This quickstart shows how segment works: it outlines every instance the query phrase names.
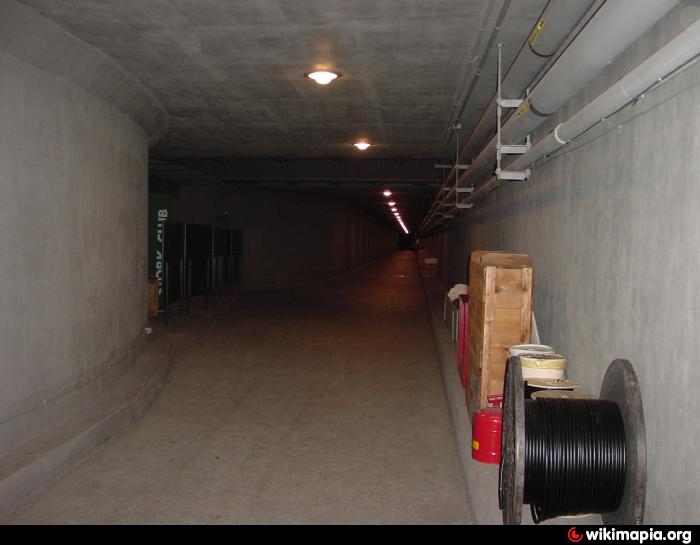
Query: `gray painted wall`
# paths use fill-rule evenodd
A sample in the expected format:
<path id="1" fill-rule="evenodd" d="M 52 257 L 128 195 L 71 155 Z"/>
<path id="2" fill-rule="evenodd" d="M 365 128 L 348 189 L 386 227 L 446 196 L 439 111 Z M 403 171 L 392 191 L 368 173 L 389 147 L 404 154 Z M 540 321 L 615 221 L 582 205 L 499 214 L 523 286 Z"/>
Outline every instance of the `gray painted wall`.
<path id="1" fill-rule="evenodd" d="M 0 454 L 61 420 L 76 403 L 75 394 L 80 387 L 123 363 L 142 335 L 146 301 L 146 226 L 148 137 L 142 129 L 125 114 L 66 79 L 50 73 L 0 48 L 0 279 Z"/>
<path id="2" fill-rule="evenodd" d="M 466 281 L 468 253 L 479 248 L 528 253 L 534 259 L 536 286 L 536 314 L 542 340 L 570 357 L 569 376 L 597 393 L 608 363 L 616 357 L 629 358 L 635 366 L 642 388 L 647 429 L 648 464 L 647 523 L 697 523 L 700 513 L 700 460 L 695 451 L 700 445 L 699 402 L 700 370 L 696 356 L 700 353 L 700 150 L 700 65 L 696 65 L 591 131 L 583 140 L 537 167 L 528 183 L 510 185 L 491 195 L 480 207 L 466 212 L 450 231 L 425 242 L 440 255 L 445 282 Z M 563 120 L 680 31 L 699 12 L 679 7 L 574 98 L 551 124 Z"/>
<path id="3" fill-rule="evenodd" d="M 338 200 L 317 195 L 260 189 L 239 189 L 219 185 L 207 187 L 186 185 L 180 187 L 171 216 L 172 220 L 208 224 L 215 213 L 229 212 L 223 225 L 242 231 L 243 244 L 242 267 L 242 282 L 252 287 L 274 286 L 281 287 L 304 281 L 326 278 L 333 275 L 345 273 L 395 249 L 398 233 L 380 226 L 376 221 Z"/>

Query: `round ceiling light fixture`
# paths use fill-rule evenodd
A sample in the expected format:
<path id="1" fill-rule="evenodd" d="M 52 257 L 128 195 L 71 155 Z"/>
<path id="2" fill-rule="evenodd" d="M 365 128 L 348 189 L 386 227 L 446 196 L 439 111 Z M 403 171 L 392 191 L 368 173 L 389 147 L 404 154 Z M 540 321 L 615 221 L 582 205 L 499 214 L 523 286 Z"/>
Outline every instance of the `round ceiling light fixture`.
<path id="1" fill-rule="evenodd" d="M 393 201 L 392 201 L 387 204 L 391 207 L 393 207 L 397 204 Z"/>
<path id="2" fill-rule="evenodd" d="M 363 151 L 367 150 L 371 145 L 371 144 L 365 141 L 360 141 L 353 144 L 358 150 Z"/>
<path id="3" fill-rule="evenodd" d="M 392 195 L 392 192 L 389 190 L 385 190 L 383 193 L 384 196 L 388 197 Z M 391 205 L 396 204 L 394 203 L 388 203 Z"/>
<path id="4" fill-rule="evenodd" d="M 305 77 L 311 79 L 320 85 L 326 85 L 337 79 L 341 77 L 341 74 L 337 72 L 328 70 L 317 70 L 305 74 Z"/>

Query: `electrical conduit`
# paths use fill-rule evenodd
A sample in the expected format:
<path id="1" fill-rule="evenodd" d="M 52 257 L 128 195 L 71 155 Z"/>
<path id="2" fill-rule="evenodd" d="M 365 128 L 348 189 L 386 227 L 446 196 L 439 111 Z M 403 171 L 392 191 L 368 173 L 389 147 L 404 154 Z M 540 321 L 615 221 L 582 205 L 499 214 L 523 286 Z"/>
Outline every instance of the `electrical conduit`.
<path id="1" fill-rule="evenodd" d="M 502 128 L 502 142 L 516 145 L 554 113 L 582 87 L 677 4 L 677 0 L 608 0 L 597 12 L 578 36 L 566 49 L 539 82 L 528 98 Z M 482 180 L 493 173 L 496 156 L 496 137 L 494 136 L 478 155 L 467 171 L 458 178 L 458 183 L 464 185 Z M 445 200 L 454 195 L 455 187 L 445 193 Z M 435 214 L 423 226 L 424 230 L 430 227 Z"/>

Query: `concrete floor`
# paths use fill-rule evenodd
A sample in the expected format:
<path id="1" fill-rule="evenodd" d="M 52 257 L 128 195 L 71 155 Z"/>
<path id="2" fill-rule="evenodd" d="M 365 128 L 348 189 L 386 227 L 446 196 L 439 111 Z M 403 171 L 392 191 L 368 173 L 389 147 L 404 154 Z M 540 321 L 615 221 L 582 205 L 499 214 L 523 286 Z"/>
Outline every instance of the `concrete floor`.
<path id="1" fill-rule="evenodd" d="M 298 291 L 251 295 L 222 302 L 216 312 L 174 321 L 167 330 L 173 341 L 174 362 L 165 387 L 149 413 L 133 430 L 90 455 L 85 462 L 9 518 L 11 523 L 468 523 L 472 521 L 436 355 L 424 296 L 412 253 L 397 253 L 352 279 Z"/>

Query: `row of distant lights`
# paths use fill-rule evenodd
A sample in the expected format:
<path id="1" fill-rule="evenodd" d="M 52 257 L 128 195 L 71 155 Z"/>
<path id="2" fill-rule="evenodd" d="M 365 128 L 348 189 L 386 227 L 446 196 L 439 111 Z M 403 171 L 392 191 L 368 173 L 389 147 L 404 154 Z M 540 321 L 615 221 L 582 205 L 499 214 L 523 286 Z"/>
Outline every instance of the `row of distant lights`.
<path id="1" fill-rule="evenodd" d="M 320 85 L 327 85 L 342 76 L 339 72 L 327 70 L 318 70 L 312 72 L 306 73 L 305 76 Z M 391 211 L 394 215 L 397 221 L 405 233 L 408 234 L 409 232 L 403 221 L 394 201 L 389 201 L 388 205 Z M 365 151 L 372 146 L 371 144 L 365 140 L 361 140 L 352 144 L 360 151 Z M 392 195 L 391 191 L 387 189 L 383 193 L 384 196 L 388 198 Z"/>
<path id="2" fill-rule="evenodd" d="M 387 203 L 399 224 L 407 235 L 409 232 L 403 221 L 394 201 L 390 201 Z M 383 193 L 384 196 L 388 198 L 391 197 L 392 193 L 390 190 L 385 190 Z"/>
<path id="3" fill-rule="evenodd" d="M 327 85 L 343 75 L 338 72 L 327 70 L 319 70 L 307 73 L 306 72 L 305 76 L 320 85 Z M 360 140 L 352 145 L 360 151 L 365 151 L 372 146 L 371 144 L 365 140 Z"/>

